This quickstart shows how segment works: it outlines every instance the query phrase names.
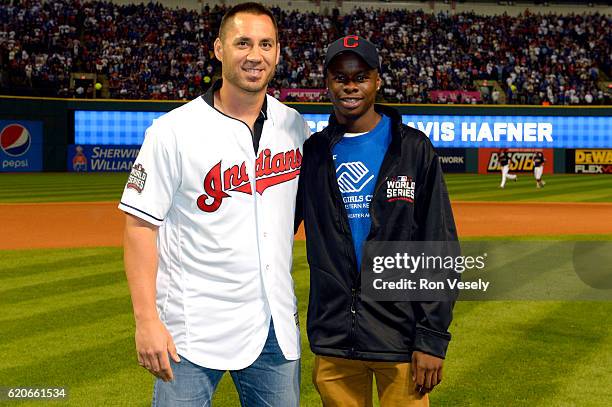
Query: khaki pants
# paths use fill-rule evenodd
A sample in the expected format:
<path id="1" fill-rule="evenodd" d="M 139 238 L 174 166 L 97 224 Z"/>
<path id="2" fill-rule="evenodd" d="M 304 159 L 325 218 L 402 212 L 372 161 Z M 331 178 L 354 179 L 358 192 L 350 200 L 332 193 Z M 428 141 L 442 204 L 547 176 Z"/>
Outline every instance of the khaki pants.
<path id="1" fill-rule="evenodd" d="M 416 391 L 411 372 L 411 364 L 407 362 L 374 362 L 316 355 L 313 373 L 313 382 L 321 397 L 324 407 L 372 407 L 372 389 L 373 375 L 376 379 L 377 389 L 381 407 L 429 407 L 428 395 L 422 395 Z"/>

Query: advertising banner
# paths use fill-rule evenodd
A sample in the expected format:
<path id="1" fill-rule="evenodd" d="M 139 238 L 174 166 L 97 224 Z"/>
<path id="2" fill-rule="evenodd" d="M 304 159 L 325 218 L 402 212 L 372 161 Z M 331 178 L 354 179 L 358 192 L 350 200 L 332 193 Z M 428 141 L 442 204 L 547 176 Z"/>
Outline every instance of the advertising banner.
<path id="1" fill-rule="evenodd" d="M 466 172 L 466 150 L 461 148 L 440 148 L 435 150 L 439 157 L 440 162 L 444 173 L 462 173 Z"/>
<path id="2" fill-rule="evenodd" d="M 429 137 L 434 146 L 448 148 L 456 147 L 469 148 L 612 148 L 612 117 L 550 116 L 481 116 L 459 115 L 403 115 L 402 120 L 404 124 L 419 130 Z M 302 114 L 313 132 L 326 127 L 329 116 L 324 114 Z"/>
<path id="3" fill-rule="evenodd" d="M 612 174 L 612 149 L 575 149 L 575 150 L 566 150 L 566 164 L 567 172 L 578 174 Z"/>
<path id="4" fill-rule="evenodd" d="M 313 101 L 317 102 L 320 100 L 321 96 L 326 94 L 326 89 L 304 89 L 298 88 L 294 89 L 290 88 L 282 88 L 280 91 L 280 100 L 285 101 L 290 95 L 295 101 L 306 102 Z"/>
<path id="5" fill-rule="evenodd" d="M 456 91 L 437 90 L 428 92 L 432 101 L 439 102 L 441 98 L 446 101 L 450 101 L 454 103 L 460 102 L 466 104 L 471 102 L 472 98 L 479 102 L 482 98 L 480 92 L 476 91 Z"/>
<path id="6" fill-rule="evenodd" d="M 422 131 L 437 148 L 570 148 L 594 149 L 612 148 L 612 117 L 604 116 L 522 116 L 424 115 L 403 115 L 402 120 L 404 124 Z M 89 111 L 76 110 L 74 118 L 75 124 L 75 144 L 121 145 L 141 145 L 144 138 L 145 131 L 154 119 L 164 114 L 163 112 Z M 313 132 L 320 131 L 328 125 L 329 114 L 315 114 L 305 113 L 301 115 Z"/>
<path id="7" fill-rule="evenodd" d="M 544 166 L 544 174 L 553 174 L 554 164 L 553 160 L 554 156 L 553 149 L 507 149 L 509 157 L 509 167 L 511 172 L 533 172 L 534 166 L 533 160 L 537 152 L 543 152 L 545 161 Z M 478 173 L 483 174 L 501 172 L 501 166 L 499 160 L 500 149 L 482 148 L 478 152 Z"/>
<path id="8" fill-rule="evenodd" d="M 139 146 L 103 145 L 69 145 L 67 159 L 67 168 L 69 172 L 127 172 L 131 170 L 140 148 Z"/>
<path id="9" fill-rule="evenodd" d="M 31 172 L 42 171 L 43 129 L 43 123 L 39 121 L 7 120 L 0 120 L 0 172 Z"/>

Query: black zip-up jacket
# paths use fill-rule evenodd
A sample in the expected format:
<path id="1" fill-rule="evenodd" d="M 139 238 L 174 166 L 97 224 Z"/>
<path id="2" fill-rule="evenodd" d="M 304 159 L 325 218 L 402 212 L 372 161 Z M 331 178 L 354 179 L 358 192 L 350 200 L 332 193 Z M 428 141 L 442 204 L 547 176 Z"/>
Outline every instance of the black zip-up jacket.
<path id="1" fill-rule="evenodd" d="M 308 310 L 307 330 L 311 348 L 314 354 L 366 360 L 393 361 L 409 361 L 415 349 L 444 359 L 450 336 L 448 330 L 452 317 L 453 302 L 361 302 L 360 278 L 347 215 L 337 182 L 332 153 L 333 146 L 343 137 L 345 131 L 332 114 L 327 128 L 311 136 L 305 143 L 296 210 L 296 229 L 303 217 L 307 241 L 307 256 L 310 268 L 310 294 Z M 449 199 L 438 158 L 430 141 L 423 133 L 402 124 L 400 115 L 395 109 L 375 104 L 376 111 L 391 118 L 392 139 L 381 166 L 369 210 L 372 225 L 367 241 L 445 241 L 458 240 Z M 416 182 L 414 203 L 398 200 L 386 201 L 386 179 L 397 176 L 409 176 Z"/>

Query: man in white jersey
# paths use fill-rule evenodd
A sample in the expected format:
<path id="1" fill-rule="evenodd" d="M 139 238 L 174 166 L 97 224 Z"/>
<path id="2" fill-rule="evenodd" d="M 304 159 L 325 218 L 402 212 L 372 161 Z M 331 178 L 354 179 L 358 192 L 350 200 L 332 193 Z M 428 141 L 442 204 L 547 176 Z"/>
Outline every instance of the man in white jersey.
<path id="1" fill-rule="evenodd" d="M 136 322 L 136 346 L 139 363 L 157 377 L 152 405 L 167 406 L 208 406 L 215 389 L 225 371 L 230 371 L 243 406 L 299 406 L 300 339 L 296 303 L 291 275 L 295 198 L 302 158 L 302 146 L 309 132 L 300 115 L 266 94 L 267 85 L 272 77 L 279 57 L 278 31 L 272 12 L 258 3 L 244 3 L 231 8 L 224 17 L 214 47 L 215 55 L 222 63 L 222 80 L 216 82 L 206 94 L 159 118 L 147 130 L 144 142 L 126 185 L 119 208 L 126 212 L 125 265 Z"/>

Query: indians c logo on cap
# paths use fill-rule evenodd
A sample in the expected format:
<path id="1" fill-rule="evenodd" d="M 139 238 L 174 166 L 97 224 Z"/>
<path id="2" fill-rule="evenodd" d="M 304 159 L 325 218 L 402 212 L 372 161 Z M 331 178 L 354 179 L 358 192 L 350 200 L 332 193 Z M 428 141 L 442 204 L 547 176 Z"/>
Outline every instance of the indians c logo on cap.
<path id="1" fill-rule="evenodd" d="M 10 124 L 3 129 L 0 133 L 0 146 L 6 154 L 12 157 L 19 157 L 27 152 L 31 143 L 31 136 L 28 130 L 20 124 Z"/>
<path id="2" fill-rule="evenodd" d="M 344 36 L 343 43 L 344 47 L 347 48 L 355 48 L 359 46 L 359 36 L 350 35 L 345 37 Z"/>

